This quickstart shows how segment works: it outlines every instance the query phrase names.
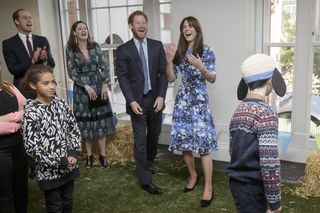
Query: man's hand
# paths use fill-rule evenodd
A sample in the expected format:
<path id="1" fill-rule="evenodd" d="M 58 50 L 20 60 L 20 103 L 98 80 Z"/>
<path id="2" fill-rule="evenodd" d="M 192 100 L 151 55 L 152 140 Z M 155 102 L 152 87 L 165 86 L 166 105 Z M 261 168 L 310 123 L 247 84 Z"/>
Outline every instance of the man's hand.
<path id="1" fill-rule="evenodd" d="M 70 156 L 68 157 L 67 157 L 69 165 L 75 165 L 77 161 L 78 160 L 74 157 Z"/>
<path id="2" fill-rule="evenodd" d="M 160 111 L 163 107 L 164 105 L 164 98 L 160 97 L 157 97 L 157 98 L 153 106 L 153 108 L 156 110 L 154 110 L 156 113 Z"/>
<path id="3" fill-rule="evenodd" d="M 41 51 L 40 58 L 42 61 L 47 61 L 48 57 L 47 59 L 47 48 L 48 47 L 44 46 Z"/>
<path id="4" fill-rule="evenodd" d="M 40 55 L 41 55 L 42 48 L 40 48 L 38 47 L 34 53 L 32 59 L 32 64 L 33 64 L 37 63 L 40 59 Z"/>
<path id="5" fill-rule="evenodd" d="M 131 108 L 133 112 L 137 115 L 142 115 L 143 113 L 143 111 L 139 104 L 135 101 L 134 101 L 130 103 Z"/>

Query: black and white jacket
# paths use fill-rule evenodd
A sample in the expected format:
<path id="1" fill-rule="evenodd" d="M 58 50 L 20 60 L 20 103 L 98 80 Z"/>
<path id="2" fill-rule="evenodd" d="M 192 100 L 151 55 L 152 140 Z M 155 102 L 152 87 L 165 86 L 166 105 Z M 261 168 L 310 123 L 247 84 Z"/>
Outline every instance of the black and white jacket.
<path id="1" fill-rule="evenodd" d="M 48 105 L 43 104 L 35 100 L 27 100 L 23 122 L 23 138 L 26 151 L 35 168 L 35 177 L 38 182 L 41 189 L 46 190 L 58 187 L 74 179 L 79 176 L 79 172 L 77 166 L 69 166 L 67 158 L 69 155 L 77 158 L 80 154 L 81 148 L 81 144 L 80 131 L 74 116 L 70 108 L 62 98 L 55 96 Z"/>

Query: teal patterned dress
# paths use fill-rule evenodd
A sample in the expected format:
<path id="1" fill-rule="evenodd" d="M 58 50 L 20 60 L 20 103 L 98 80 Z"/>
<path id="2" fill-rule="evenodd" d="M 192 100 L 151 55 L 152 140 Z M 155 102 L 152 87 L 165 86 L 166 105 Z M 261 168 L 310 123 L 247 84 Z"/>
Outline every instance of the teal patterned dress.
<path id="1" fill-rule="evenodd" d="M 73 92 L 73 110 L 81 132 L 82 139 L 97 139 L 106 135 L 115 133 L 115 124 L 113 118 L 113 113 L 109 99 L 106 100 L 106 105 L 90 109 L 88 103 L 89 97 L 83 86 L 88 85 L 94 89 L 97 95 L 101 95 L 101 90 L 103 83 L 107 84 L 110 83 L 110 75 L 108 67 L 107 67 L 101 50 L 98 44 L 94 42 L 94 48 L 88 50 L 89 58 L 85 59 L 84 55 L 80 52 L 75 51 L 67 47 L 66 51 L 67 67 L 69 77 L 74 81 Z"/>

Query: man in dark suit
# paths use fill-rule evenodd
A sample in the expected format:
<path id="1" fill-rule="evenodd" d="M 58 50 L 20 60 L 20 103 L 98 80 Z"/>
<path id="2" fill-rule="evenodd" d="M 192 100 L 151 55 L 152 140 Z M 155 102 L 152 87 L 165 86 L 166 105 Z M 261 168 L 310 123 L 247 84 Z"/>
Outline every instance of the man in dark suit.
<path id="1" fill-rule="evenodd" d="M 135 11 L 129 16 L 128 21 L 129 26 L 133 34 L 133 38 L 124 44 L 120 45 L 117 49 L 116 69 L 119 82 L 122 92 L 126 100 L 126 111 L 131 117 L 132 126 L 134 135 L 134 154 L 137 176 L 142 188 L 151 194 L 161 194 L 161 189 L 152 183 L 152 175 L 153 169 L 152 165 L 157 153 L 157 145 L 159 136 L 161 129 L 161 125 L 162 111 L 164 107 L 164 101 L 168 84 L 166 76 L 166 58 L 162 42 L 146 38 L 147 30 L 147 16 L 141 11 Z"/>
<path id="2" fill-rule="evenodd" d="M 48 40 L 44 37 L 32 34 L 33 28 L 33 21 L 30 12 L 25 9 L 19 9 L 14 12 L 12 16 L 14 23 L 18 29 L 18 33 L 14 36 L 8 39 L 3 41 L 3 53 L 5 61 L 9 71 L 14 77 L 14 84 L 22 93 L 26 98 L 35 98 L 35 93 L 25 91 L 21 86 L 21 81 L 29 67 L 34 64 L 45 63 L 49 65 L 53 68 L 55 65 L 54 59 L 52 57 Z"/>

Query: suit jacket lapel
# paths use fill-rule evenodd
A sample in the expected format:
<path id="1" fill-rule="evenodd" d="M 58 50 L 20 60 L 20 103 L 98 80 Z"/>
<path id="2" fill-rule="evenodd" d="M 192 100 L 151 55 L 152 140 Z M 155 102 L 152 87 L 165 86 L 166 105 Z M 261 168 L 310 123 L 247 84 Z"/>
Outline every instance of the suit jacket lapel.
<path id="1" fill-rule="evenodd" d="M 15 41 L 16 39 L 17 49 L 18 50 L 24 50 L 24 51 L 20 52 L 26 56 L 23 57 L 27 58 L 30 58 L 29 54 L 26 48 L 23 43 L 23 42 L 20 38 L 18 34 L 16 34 Z"/>
<path id="2" fill-rule="evenodd" d="M 151 58 L 152 54 L 152 41 L 151 43 L 150 39 L 147 38 L 147 42 L 148 54 L 148 63 L 149 77 L 151 74 L 152 69 L 151 71 L 152 60 L 152 56 Z"/>
<path id="3" fill-rule="evenodd" d="M 131 39 L 130 44 L 130 50 L 133 56 L 133 57 L 137 62 L 141 72 L 143 73 L 143 69 L 142 62 L 141 62 L 139 53 L 137 48 L 135 44 L 133 39 Z"/>

